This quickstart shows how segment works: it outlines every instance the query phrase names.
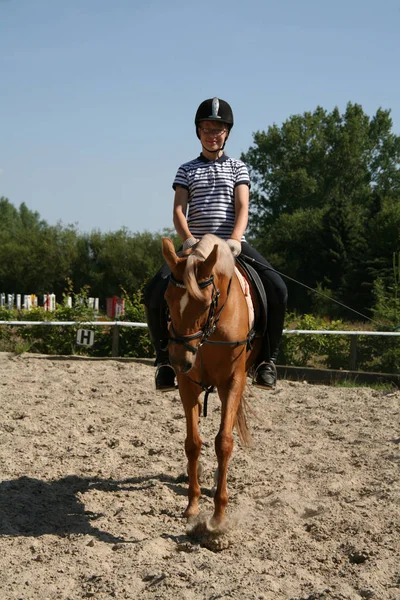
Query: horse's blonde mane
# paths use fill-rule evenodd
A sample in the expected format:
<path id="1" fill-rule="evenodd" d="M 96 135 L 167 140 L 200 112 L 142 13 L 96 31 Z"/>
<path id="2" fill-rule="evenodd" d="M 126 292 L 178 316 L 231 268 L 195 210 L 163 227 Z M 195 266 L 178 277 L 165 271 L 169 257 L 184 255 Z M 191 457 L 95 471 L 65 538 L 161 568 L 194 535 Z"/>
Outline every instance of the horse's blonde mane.
<path id="1" fill-rule="evenodd" d="M 199 262 L 204 262 L 212 251 L 215 245 L 218 245 L 218 259 L 213 269 L 213 273 L 217 275 L 224 275 L 231 279 L 233 274 L 235 265 L 232 253 L 226 241 L 212 234 L 206 234 L 196 246 L 195 250 L 188 256 L 184 277 L 185 284 L 190 295 L 198 299 L 203 299 L 203 294 L 198 285 L 197 280 L 197 266 Z"/>

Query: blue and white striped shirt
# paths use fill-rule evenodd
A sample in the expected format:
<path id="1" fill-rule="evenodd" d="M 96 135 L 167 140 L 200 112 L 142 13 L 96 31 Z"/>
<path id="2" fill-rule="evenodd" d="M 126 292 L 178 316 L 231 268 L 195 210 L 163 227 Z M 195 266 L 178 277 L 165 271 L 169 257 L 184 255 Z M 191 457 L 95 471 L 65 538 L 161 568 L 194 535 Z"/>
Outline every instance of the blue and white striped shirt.
<path id="1" fill-rule="evenodd" d="M 174 191 L 179 186 L 187 190 L 189 194 L 188 202 L 189 206 L 187 220 L 189 228 L 193 236 L 200 238 L 207 233 L 212 233 L 224 239 L 230 239 L 235 222 L 235 210 L 234 191 L 236 186 L 242 184 L 250 185 L 249 173 L 246 166 L 242 161 L 223 155 L 215 161 L 211 161 L 202 155 L 180 166 L 177 172 L 173 185 Z"/>

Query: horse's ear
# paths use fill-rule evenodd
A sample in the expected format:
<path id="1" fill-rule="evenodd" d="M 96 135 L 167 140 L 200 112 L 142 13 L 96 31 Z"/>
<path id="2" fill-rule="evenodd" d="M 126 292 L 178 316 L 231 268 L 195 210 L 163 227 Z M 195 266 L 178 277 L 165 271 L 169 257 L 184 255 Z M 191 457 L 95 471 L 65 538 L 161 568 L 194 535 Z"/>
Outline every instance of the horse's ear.
<path id="1" fill-rule="evenodd" d="M 219 245 L 215 244 L 213 249 L 209 255 L 204 262 L 199 264 L 198 271 L 198 279 L 209 278 L 218 258 L 218 246 Z"/>
<path id="2" fill-rule="evenodd" d="M 175 250 L 174 245 L 171 239 L 166 237 L 162 237 L 162 253 L 164 258 L 166 262 L 172 271 L 181 261 L 181 260 L 177 255 Z"/>

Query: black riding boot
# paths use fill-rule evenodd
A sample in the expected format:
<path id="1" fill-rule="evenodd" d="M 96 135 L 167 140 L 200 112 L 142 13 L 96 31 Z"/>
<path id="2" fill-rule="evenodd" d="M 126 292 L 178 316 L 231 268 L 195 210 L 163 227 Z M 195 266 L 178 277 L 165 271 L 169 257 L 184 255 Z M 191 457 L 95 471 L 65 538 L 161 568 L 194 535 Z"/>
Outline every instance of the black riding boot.
<path id="1" fill-rule="evenodd" d="M 155 365 L 157 368 L 155 378 L 156 390 L 161 391 L 170 391 L 175 389 L 175 373 L 173 368 L 170 364 L 168 349 L 168 332 L 165 314 L 158 308 L 150 308 L 145 306 L 146 319 L 148 326 L 150 338 L 155 349 L 156 354 Z"/>
<path id="2" fill-rule="evenodd" d="M 260 388 L 267 388 L 271 389 L 276 386 L 277 374 L 275 363 L 277 358 L 278 350 L 276 347 L 271 353 L 268 339 L 266 335 L 263 341 L 263 345 L 260 354 L 260 359 L 255 369 L 253 379 L 253 385 Z"/>

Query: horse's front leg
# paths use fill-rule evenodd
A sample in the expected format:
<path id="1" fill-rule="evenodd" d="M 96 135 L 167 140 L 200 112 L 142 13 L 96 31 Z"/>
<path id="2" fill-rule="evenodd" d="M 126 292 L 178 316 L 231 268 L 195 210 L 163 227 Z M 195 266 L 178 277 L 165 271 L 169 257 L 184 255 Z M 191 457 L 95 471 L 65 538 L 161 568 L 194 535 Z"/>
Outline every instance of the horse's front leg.
<path id="1" fill-rule="evenodd" d="M 186 419 L 186 428 L 185 451 L 188 461 L 188 469 L 189 485 L 188 494 L 189 502 L 183 516 L 187 518 L 197 515 L 199 512 L 198 502 L 200 495 L 200 487 L 198 479 L 198 461 L 201 449 L 202 442 L 199 433 L 199 422 L 201 405 L 199 399 L 201 388 L 186 378 L 185 376 L 178 373 L 177 377 L 180 396 L 184 408 Z"/>
<path id="2" fill-rule="evenodd" d="M 229 383 L 218 387 L 218 391 L 222 405 L 221 408 L 221 421 L 220 428 L 215 440 L 215 447 L 218 463 L 218 474 L 216 491 L 214 497 L 214 507 L 213 524 L 219 525 L 224 521 L 226 507 L 228 503 L 227 482 L 227 474 L 229 461 L 233 450 L 233 430 L 239 405 L 241 400 L 245 385 L 246 379 L 245 373 L 233 377 Z"/>

